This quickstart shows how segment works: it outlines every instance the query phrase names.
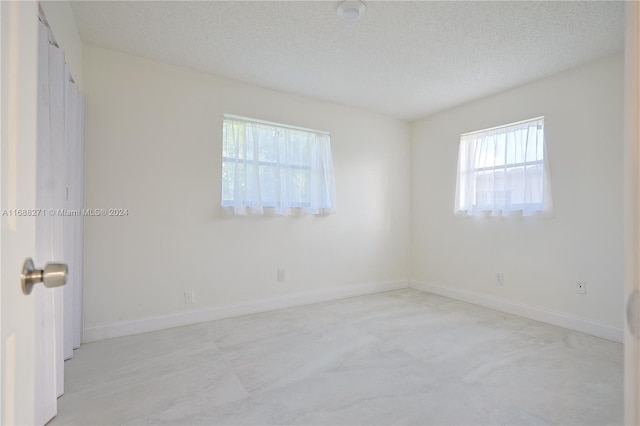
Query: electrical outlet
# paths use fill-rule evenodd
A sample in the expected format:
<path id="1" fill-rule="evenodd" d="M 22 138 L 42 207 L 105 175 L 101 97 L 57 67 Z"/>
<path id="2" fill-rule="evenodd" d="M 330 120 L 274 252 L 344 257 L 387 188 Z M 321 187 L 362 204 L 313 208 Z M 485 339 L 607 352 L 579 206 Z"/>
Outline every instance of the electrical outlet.
<path id="1" fill-rule="evenodd" d="M 185 291 L 184 294 L 185 304 L 193 304 L 195 301 L 195 294 L 193 290 L 187 290 L 189 291 Z"/>
<path id="2" fill-rule="evenodd" d="M 577 281 L 576 284 L 576 293 L 579 294 L 583 294 L 583 295 L 587 294 L 587 285 L 586 281 Z"/>
<path id="3" fill-rule="evenodd" d="M 496 272 L 495 275 L 495 284 L 499 286 L 503 286 L 504 284 L 504 274 L 501 272 Z"/>
<path id="4" fill-rule="evenodd" d="M 283 283 L 287 281 L 287 274 L 285 269 L 278 269 L 277 272 L 277 282 L 279 283 Z"/>

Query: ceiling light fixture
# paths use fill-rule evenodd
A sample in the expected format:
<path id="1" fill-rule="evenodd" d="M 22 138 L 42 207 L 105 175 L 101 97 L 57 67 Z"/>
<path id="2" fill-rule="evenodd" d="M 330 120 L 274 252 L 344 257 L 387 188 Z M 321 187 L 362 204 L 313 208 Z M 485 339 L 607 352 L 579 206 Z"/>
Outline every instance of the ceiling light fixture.
<path id="1" fill-rule="evenodd" d="M 341 2 L 338 6 L 337 11 L 338 15 L 342 17 L 343 19 L 351 21 L 356 20 L 360 18 L 364 15 L 365 9 L 365 5 L 362 1 L 358 0 L 346 0 Z"/>

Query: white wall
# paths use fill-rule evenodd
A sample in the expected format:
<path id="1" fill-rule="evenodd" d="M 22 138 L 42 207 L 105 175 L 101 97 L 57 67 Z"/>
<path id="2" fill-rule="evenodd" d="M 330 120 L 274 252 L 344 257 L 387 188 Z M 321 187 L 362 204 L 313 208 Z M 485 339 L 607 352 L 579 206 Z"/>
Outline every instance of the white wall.
<path id="1" fill-rule="evenodd" d="M 76 84 L 82 88 L 82 43 L 80 39 L 71 5 L 69 1 L 42 1 L 40 4 L 53 34 L 59 46 L 65 53 L 65 59 Z"/>
<path id="2" fill-rule="evenodd" d="M 281 93 L 100 48 L 84 46 L 83 89 L 88 99 L 86 203 L 89 208 L 129 208 L 129 217 L 111 218 L 86 218 L 85 328 L 190 310 L 262 300 L 266 298 L 369 283 L 407 280 L 409 272 L 409 125 L 402 121 L 301 97 Z M 220 210 L 222 121 L 223 112 L 322 130 L 331 132 L 337 187 L 337 214 L 327 217 L 224 218 Z M 288 269 L 288 283 L 276 284 L 276 272 L 279 267 Z M 196 305 L 185 305 L 183 291 L 195 289 Z"/>
<path id="3" fill-rule="evenodd" d="M 581 67 L 455 108 L 412 123 L 411 182 L 412 278 L 423 283 L 508 301 L 583 318 L 613 327 L 622 327 L 623 273 L 622 195 L 623 103 L 623 63 L 621 55 Z M 546 220 L 527 218 L 516 219 L 455 217 L 453 213 L 459 134 L 538 116 L 545 116 L 545 132 L 550 164 L 555 218 Z M 585 297 L 575 293 L 575 280 L 586 280 L 588 293 Z M 504 272 L 505 285 L 501 288 L 494 284 L 494 272 Z"/>

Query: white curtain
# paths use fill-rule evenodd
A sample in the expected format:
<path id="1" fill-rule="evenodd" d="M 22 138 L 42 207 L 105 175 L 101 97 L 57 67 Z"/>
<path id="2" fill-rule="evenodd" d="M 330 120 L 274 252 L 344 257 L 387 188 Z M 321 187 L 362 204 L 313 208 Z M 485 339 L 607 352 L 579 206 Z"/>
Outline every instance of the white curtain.
<path id="1" fill-rule="evenodd" d="M 544 117 L 489 130 L 462 135 L 460 143 L 455 206 L 455 213 L 462 215 L 482 215 L 505 216 L 513 214 L 531 215 L 540 214 L 549 215 L 552 210 L 551 191 L 547 157 L 544 140 Z"/>
<path id="2" fill-rule="evenodd" d="M 222 206 L 232 208 L 235 214 L 243 215 L 249 212 L 263 213 L 270 210 L 278 214 L 291 214 L 302 212 L 313 214 L 330 214 L 335 212 L 335 186 L 329 134 L 234 118 L 225 118 L 223 133 L 223 169 Z"/>
<path id="3" fill-rule="evenodd" d="M 84 99 L 72 79 L 62 50 L 54 44 L 53 37 L 48 27 L 40 21 L 39 26 L 38 78 L 38 116 L 37 183 L 36 206 L 44 213 L 36 219 L 36 264 L 41 267 L 50 262 L 66 263 L 69 269 L 66 285 L 49 291 L 53 291 L 53 301 L 47 322 L 54 327 L 55 343 L 55 356 L 50 358 L 55 362 L 57 394 L 62 395 L 64 388 L 64 360 L 73 356 L 73 349 L 79 347 L 82 333 L 83 218 L 81 214 L 68 214 L 74 209 L 82 209 L 84 202 Z"/>

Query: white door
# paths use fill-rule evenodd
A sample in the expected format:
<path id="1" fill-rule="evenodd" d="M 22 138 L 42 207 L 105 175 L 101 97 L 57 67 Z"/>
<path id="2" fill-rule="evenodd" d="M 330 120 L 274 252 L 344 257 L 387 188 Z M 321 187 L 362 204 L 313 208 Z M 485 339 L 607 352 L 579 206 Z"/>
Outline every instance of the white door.
<path id="1" fill-rule="evenodd" d="M 624 349 L 625 359 L 624 370 L 625 408 L 625 424 L 634 425 L 640 424 L 640 256 L 640 90 L 640 2 L 627 2 L 626 64 L 625 93 L 626 94 L 625 141 L 625 261 L 625 279 L 626 315 Z"/>
<path id="2" fill-rule="evenodd" d="M 53 291 L 37 284 L 30 295 L 22 294 L 20 275 L 25 258 L 36 256 L 36 219 L 24 212 L 35 212 L 36 204 L 38 49 L 38 2 L 2 2 L 0 4 L 1 81 L 0 170 L 1 221 L 0 236 L 0 350 L 1 374 L 0 378 L 1 424 L 44 424 L 56 415 L 56 390 L 53 300 Z"/>

